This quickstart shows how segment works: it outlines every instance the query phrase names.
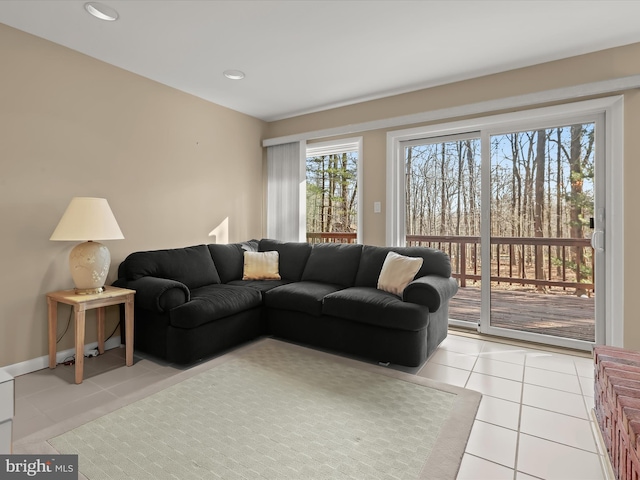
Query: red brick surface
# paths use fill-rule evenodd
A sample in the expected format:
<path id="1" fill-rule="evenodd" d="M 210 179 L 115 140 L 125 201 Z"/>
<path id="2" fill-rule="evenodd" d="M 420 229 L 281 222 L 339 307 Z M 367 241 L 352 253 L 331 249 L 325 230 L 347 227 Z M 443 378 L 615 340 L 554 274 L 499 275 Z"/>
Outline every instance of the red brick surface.
<path id="1" fill-rule="evenodd" d="M 599 346 L 594 348 L 595 370 L 595 414 L 602 433 L 615 475 L 618 480 L 640 480 L 640 443 L 639 439 L 640 431 L 640 353 L 614 347 Z"/>

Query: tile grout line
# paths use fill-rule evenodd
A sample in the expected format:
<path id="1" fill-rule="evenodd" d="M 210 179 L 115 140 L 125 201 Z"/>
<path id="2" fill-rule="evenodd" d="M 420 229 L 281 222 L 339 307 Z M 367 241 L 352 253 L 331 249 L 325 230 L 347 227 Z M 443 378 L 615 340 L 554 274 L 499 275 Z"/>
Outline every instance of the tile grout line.
<path id="1" fill-rule="evenodd" d="M 529 355 L 525 354 L 523 364 L 519 406 L 518 415 L 517 433 L 516 440 L 516 444 L 514 464 L 514 473 L 513 480 L 517 480 L 518 472 L 518 464 L 520 448 L 521 427 L 522 421 L 522 414 L 524 397 L 524 393 L 525 379 L 528 356 Z"/>
<path id="2" fill-rule="evenodd" d="M 465 452 L 465 454 L 475 458 L 492 464 L 503 468 L 508 468 L 509 470 L 513 470 L 515 475 L 515 470 L 500 463 L 492 460 L 487 459 L 478 455 L 471 453 Z M 515 477 L 514 480 L 516 480 Z"/>

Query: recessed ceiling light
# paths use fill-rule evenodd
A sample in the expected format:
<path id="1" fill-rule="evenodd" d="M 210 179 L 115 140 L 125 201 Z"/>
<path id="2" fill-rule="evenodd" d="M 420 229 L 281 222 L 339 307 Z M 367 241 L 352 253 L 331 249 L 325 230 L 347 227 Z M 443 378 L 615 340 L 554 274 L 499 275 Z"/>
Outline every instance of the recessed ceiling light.
<path id="1" fill-rule="evenodd" d="M 117 20 L 119 16 L 116 10 L 112 8 L 97 2 L 89 2 L 84 4 L 85 10 L 93 16 L 99 19 L 107 21 L 113 21 Z"/>
<path id="2" fill-rule="evenodd" d="M 223 73 L 225 77 L 234 80 L 239 80 L 244 79 L 245 75 L 242 71 L 236 70 L 227 70 L 223 72 Z"/>

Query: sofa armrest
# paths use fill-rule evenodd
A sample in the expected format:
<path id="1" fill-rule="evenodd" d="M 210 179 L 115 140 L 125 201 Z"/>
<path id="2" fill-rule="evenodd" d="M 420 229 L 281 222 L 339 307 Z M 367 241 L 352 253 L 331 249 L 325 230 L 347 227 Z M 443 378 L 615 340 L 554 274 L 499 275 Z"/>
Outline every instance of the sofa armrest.
<path id="1" fill-rule="evenodd" d="M 436 312 L 442 304 L 448 301 L 458 290 L 458 286 L 457 282 L 454 278 L 435 275 L 428 275 L 416 279 L 409 283 L 403 292 L 403 300 L 428 307 L 430 312 Z"/>
<path id="2" fill-rule="evenodd" d="M 187 286 L 180 282 L 173 280 L 149 276 L 145 276 L 134 280 L 119 279 L 112 285 L 124 288 L 128 288 L 136 291 L 135 300 L 135 306 L 148 310 L 160 313 L 168 311 L 189 301 L 190 299 L 190 292 Z"/>

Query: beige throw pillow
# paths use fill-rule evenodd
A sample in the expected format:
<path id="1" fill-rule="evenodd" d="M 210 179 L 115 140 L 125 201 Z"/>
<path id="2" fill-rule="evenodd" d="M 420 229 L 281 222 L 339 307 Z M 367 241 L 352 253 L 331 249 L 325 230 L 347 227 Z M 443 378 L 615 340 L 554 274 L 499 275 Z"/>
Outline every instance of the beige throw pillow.
<path id="1" fill-rule="evenodd" d="M 279 254 L 277 251 L 257 252 L 244 251 L 244 259 L 243 280 L 263 280 L 267 279 L 280 280 L 281 278 L 279 274 Z"/>
<path id="2" fill-rule="evenodd" d="M 403 291 L 408 284 L 412 281 L 417 273 L 420 269 L 423 263 L 423 259 L 418 257 L 409 257 L 398 254 L 394 252 L 389 252 L 386 257 L 378 280 L 377 288 L 397 295 L 402 296 Z"/>

